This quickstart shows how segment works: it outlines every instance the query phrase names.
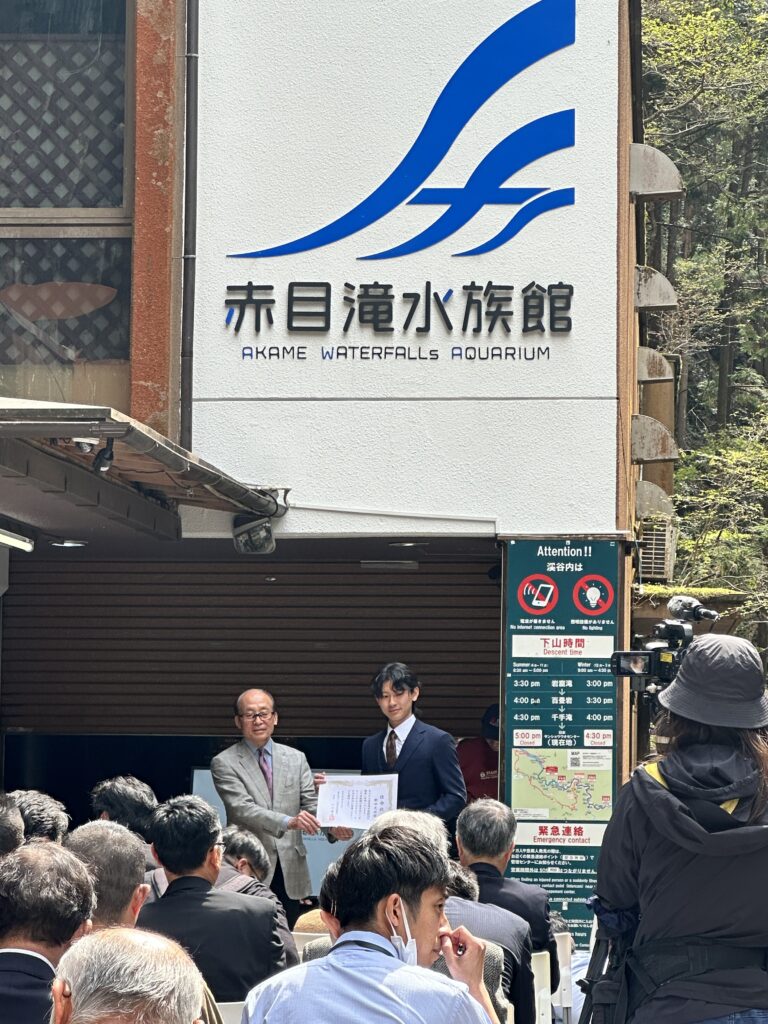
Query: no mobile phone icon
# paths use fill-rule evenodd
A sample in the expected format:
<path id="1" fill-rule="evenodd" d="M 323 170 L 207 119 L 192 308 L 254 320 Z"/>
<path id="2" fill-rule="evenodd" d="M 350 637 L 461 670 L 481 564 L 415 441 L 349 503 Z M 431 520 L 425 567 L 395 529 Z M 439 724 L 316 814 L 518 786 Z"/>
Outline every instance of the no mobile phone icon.
<path id="1" fill-rule="evenodd" d="M 544 583 L 540 583 L 531 602 L 532 606 L 544 608 L 548 606 L 552 596 L 554 587 L 550 584 Z"/>

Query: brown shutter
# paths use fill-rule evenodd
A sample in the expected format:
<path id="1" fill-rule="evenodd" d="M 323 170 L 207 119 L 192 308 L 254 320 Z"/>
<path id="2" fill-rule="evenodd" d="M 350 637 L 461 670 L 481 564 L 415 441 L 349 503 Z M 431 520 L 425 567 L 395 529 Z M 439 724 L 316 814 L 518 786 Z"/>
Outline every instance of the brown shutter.
<path id="1" fill-rule="evenodd" d="M 415 571 L 368 571 L 358 563 L 207 563 L 47 562 L 17 557 L 12 560 L 10 587 L 3 602 L 1 720 L 4 729 L 60 733 L 227 735 L 232 732 L 231 701 L 243 689 L 255 685 L 274 691 L 281 717 L 280 733 L 298 736 L 364 735 L 379 728 L 382 720 L 367 688 L 372 673 L 386 661 L 401 660 L 413 665 L 423 682 L 423 718 L 458 735 L 476 732 L 483 709 L 499 696 L 500 589 L 486 577 L 489 564 L 421 564 Z"/>

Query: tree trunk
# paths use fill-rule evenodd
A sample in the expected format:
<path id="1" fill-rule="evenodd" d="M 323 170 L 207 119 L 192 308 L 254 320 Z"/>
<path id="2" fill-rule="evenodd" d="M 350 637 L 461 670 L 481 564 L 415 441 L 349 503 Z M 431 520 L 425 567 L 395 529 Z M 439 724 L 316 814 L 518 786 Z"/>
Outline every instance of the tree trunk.
<path id="1" fill-rule="evenodd" d="M 738 267 L 738 255 L 730 242 L 726 255 L 726 276 L 720 307 L 725 315 L 722 323 L 718 362 L 717 423 L 720 428 L 725 427 L 729 421 L 731 401 L 731 380 L 735 348 L 738 343 L 739 331 L 733 313 L 735 302 L 741 282 L 735 268 Z M 732 141 L 732 159 L 734 168 L 738 168 L 738 176 L 734 175 L 728 187 L 731 200 L 731 210 L 725 220 L 729 233 L 735 228 L 735 210 L 744 197 L 748 182 L 747 168 L 751 149 L 751 139 L 742 142 L 737 138 Z"/>
<path id="2" fill-rule="evenodd" d="M 672 201 L 669 205 L 669 227 L 667 231 L 666 262 L 666 266 L 665 275 L 672 285 L 675 283 L 675 262 L 677 254 L 679 233 L 679 227 L 680 209 L 681 205 L 679 201 Z"/>
<path id="3" fill-rule="evenodd" d="M 720 428 L 727 426 L 730 414 L 731 392 L 731 377 L 733 353 L 730 337 L 731 319 L 727 316 L 722 329 L 722 333 L 724 337 L 724 343 L 720 345 L 718 355 L 718 380 L 717 403 L 717 423 Z"/>
<path id="4" fill-rule="evenodd" d="M 675 434 L 678 445 L 682 450 L 688 447 L 688 432 L 687 425 L 688 401 L 689 357 L 684 349 L 680 356 L 676 416 L 676 425 Z"/>
<path id="5" fill-rule="evenodd" d="M 647 211 L 648 213 L 648 224 L 649 230 L 647 256 L 648 265 L 649 265 L 663 274 L 662 255 L 662 238 L 663 230 L 659 220 L 659 210 L 654 206 L 649 206 Z"/>

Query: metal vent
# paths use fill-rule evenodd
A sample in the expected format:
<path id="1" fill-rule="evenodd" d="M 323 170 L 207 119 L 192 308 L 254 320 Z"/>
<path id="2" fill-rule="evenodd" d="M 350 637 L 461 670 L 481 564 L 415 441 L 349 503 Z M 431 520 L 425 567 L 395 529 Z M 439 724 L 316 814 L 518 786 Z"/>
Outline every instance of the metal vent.
<path id="1" fill-rule="evenodd" d="M 671 519 L 661 518 L 643 520 L 641 556 L 641 572 L 643 581 L 652 581 L 667 582 L 673 578 L 678 530 Z"/>

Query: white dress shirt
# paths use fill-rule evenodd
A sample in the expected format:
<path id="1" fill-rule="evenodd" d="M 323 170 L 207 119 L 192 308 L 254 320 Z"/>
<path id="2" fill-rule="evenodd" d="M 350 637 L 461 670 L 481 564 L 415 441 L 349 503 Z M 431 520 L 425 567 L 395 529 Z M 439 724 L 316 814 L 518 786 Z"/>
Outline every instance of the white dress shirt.
<path id="1" fill-rule="evenodd" d="M 242 1019 L 243 1024 L 293 1024 L 302 1019 L 316 1024 L 357 1024 L 368 1021 L 385 1021 L 392 1024 L 489 1024 L 489 1018 L 479 1003 L 471 996 L 465 985 L 423 968 L 404 964 L 396 956 L 389 940 L 376 933 L 364 931 L 345 932 L 326 956 L 294 967 L 271 978 L 254 988 L 247 997 Z"/>
<path id="2" fill-rule="evenodd" d="M 395 732 L 395 742 L 396 756 L 399 757 L 402 747 L 415 723 L 417 718 L 412 714 L 394 729 L 388 727 L 383 746 L 384 753 L 386 754 L 387 743 L 391 732 Z"/>
<path id="3" fill-rule="evenodd" d="M 53 974 L 55 974 L 55 967 L 44 955 L 28 949 L 8 947 L 9 948 L 0 949 L 0 954 L 5 953 L 20 954 L 38 959 L 48 966 Z"/>

